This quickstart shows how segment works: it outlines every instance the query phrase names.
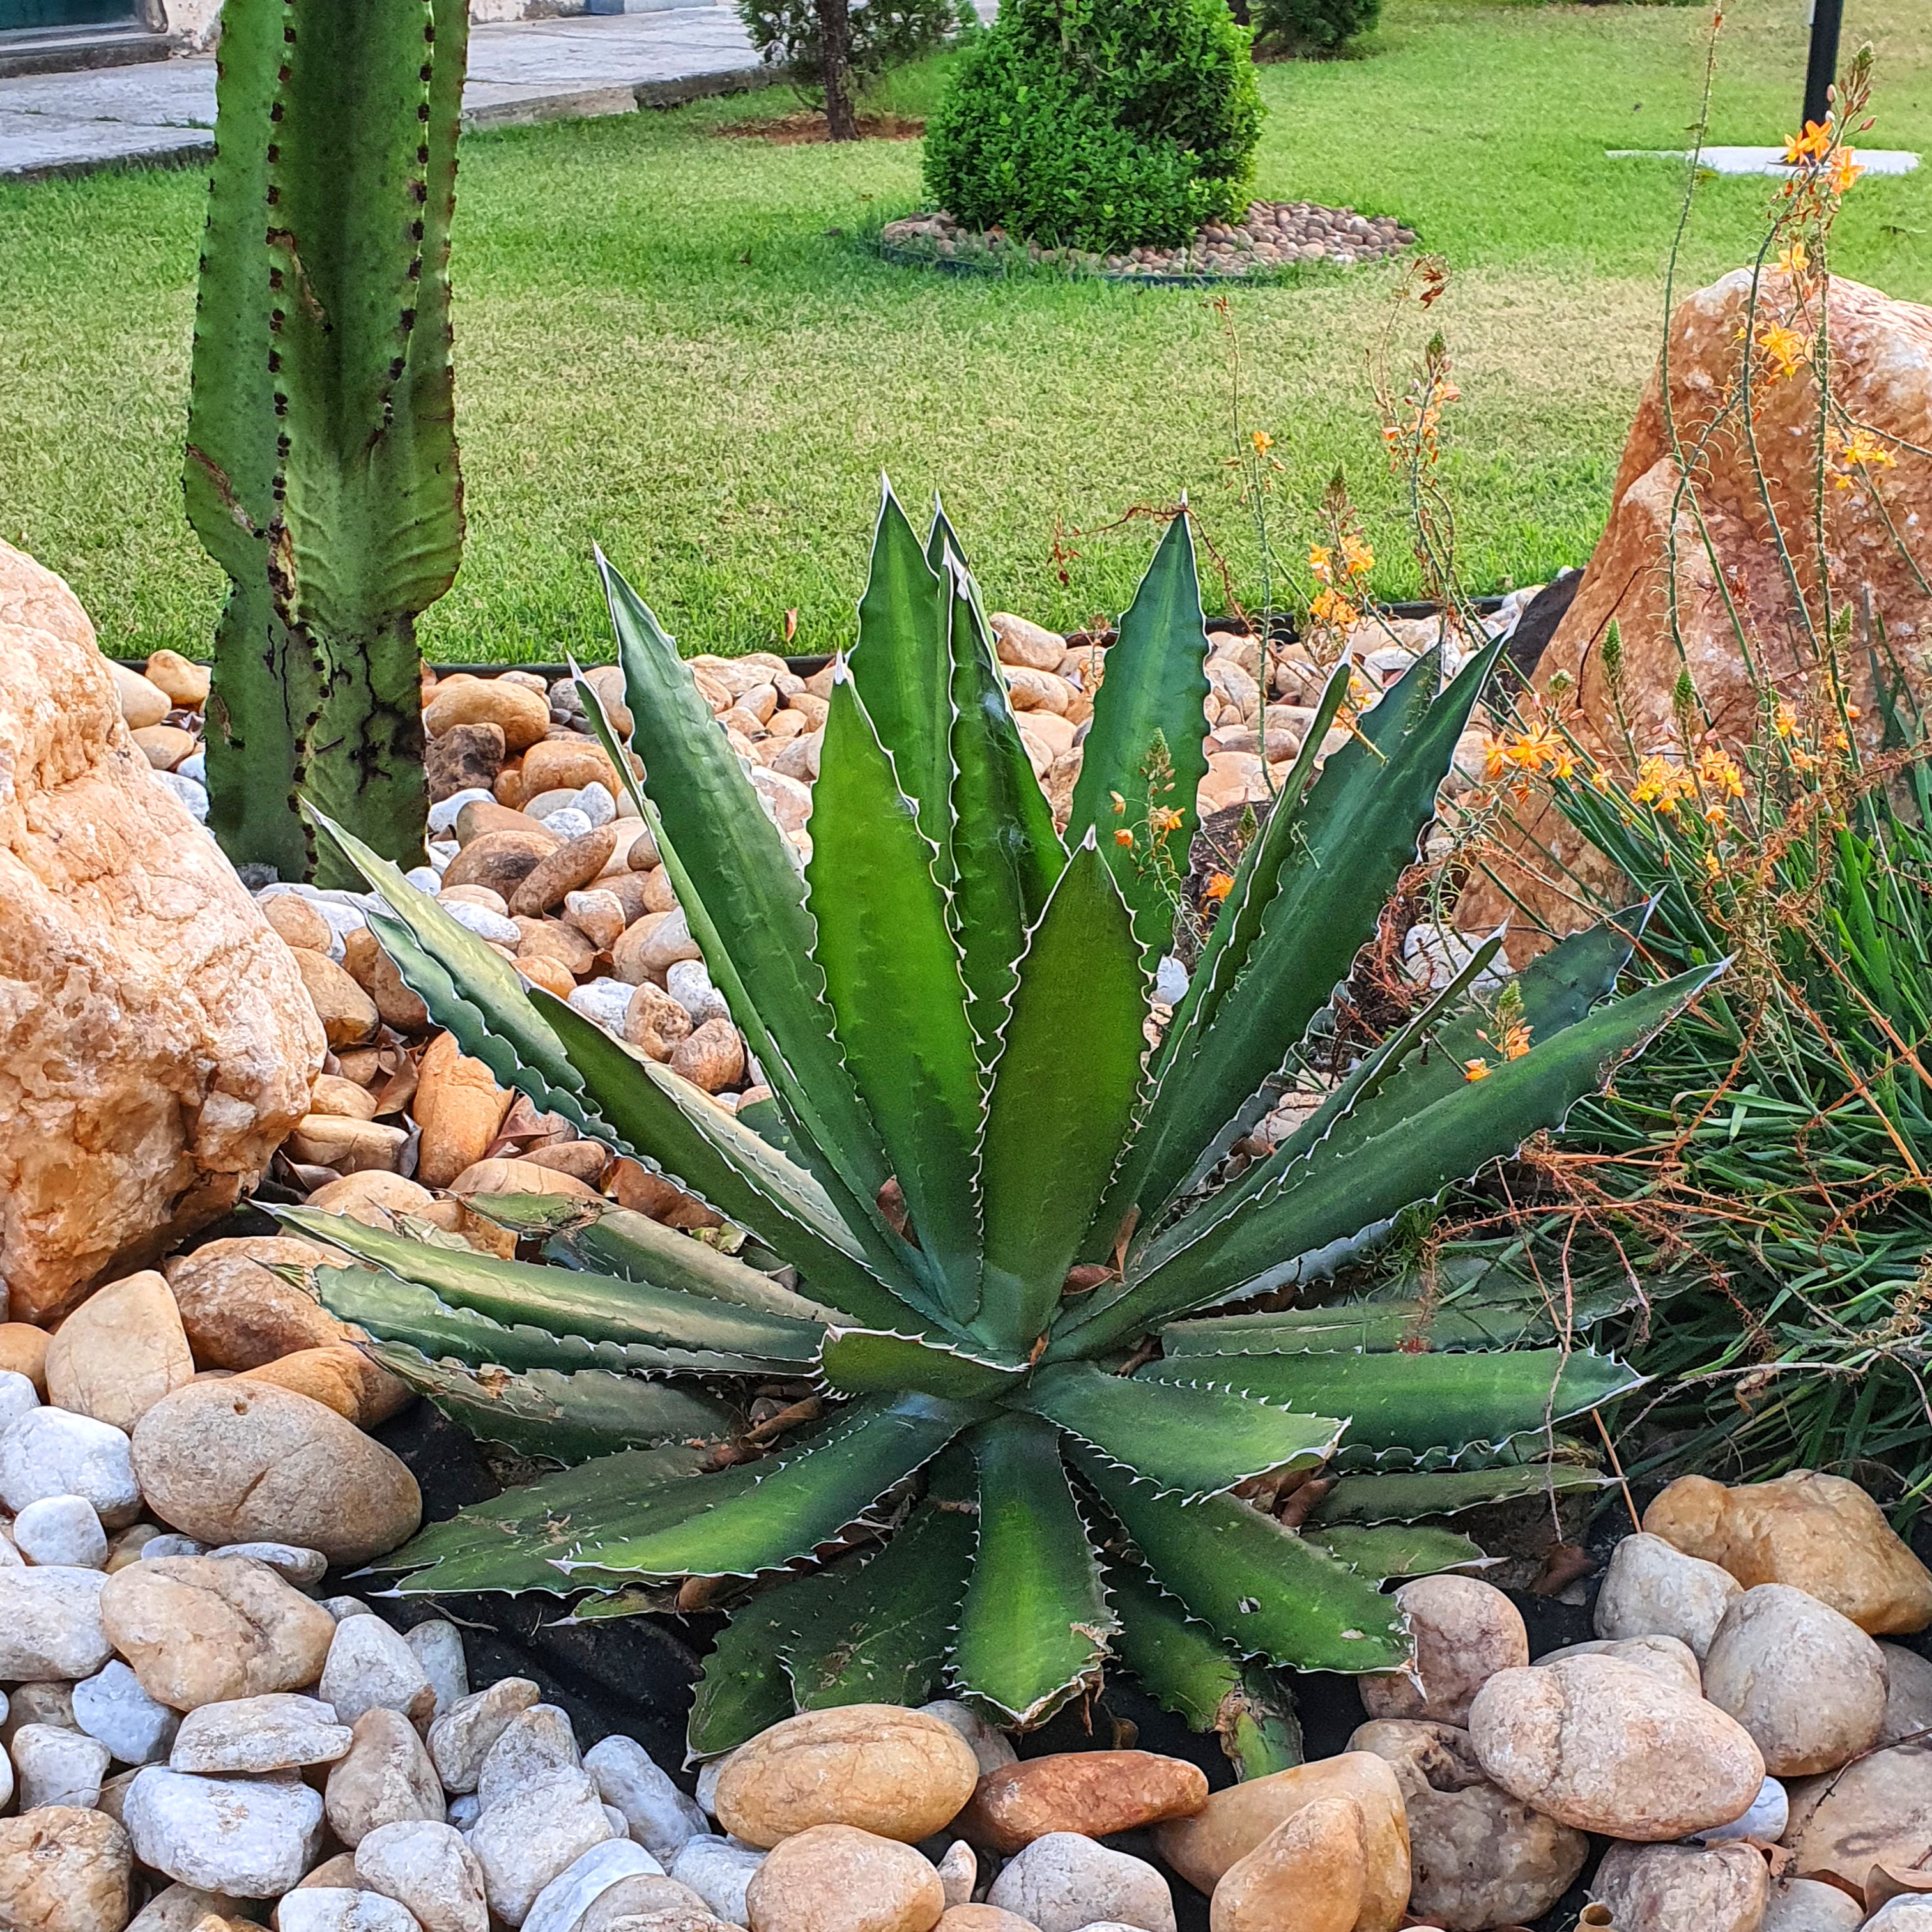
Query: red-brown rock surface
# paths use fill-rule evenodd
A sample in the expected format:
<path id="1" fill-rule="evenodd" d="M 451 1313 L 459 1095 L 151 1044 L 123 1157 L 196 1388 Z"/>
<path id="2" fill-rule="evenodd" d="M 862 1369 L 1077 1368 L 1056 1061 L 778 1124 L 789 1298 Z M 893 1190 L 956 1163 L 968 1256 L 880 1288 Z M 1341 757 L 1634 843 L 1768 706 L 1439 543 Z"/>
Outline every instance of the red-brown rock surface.
<path id="1" fill-rule="evenodd" d="M 322 1052 L 322 1035 L 290 958 L 205 832 L 157 782 L 121 714 L 113 679 L 81 607 L 62 580 L 0 542 L 0 1268 L 16 1318 L 45 1321 L 72 1305 L 96 1280 L 137 1269 L 229 1207 L 256 1179 L 305 1104 Z"/>
<path id="2" fill-rule="evenodd" d="M 1608 523 L 1574 598 L 1536 669 L 1540 691 L 1561 671 L 1574 680 L 1582 736 L 1617 770 L 1628 769 L 1601 662 L 1601 643 L 1613 618 L 1623 642 L 1624 703 L 1640 753 L 1676 748 L 1671 702 L 1681 664 L 1669 625 L 1670 532 L 1675 506 L 1678 604 L 1684 657 L 1720 739 L 1732 750 L 1752 735 L 1758 705 L 1716 572 L 1721 572 L 1753 649 L 1784 694 L 1800 706 L 1814 680 L 1814 664 L 1762 499 L 1768 492 L 1800 578 L 1816 607 L 1816 551 L 1810 535 L 1816 499 L 1819 394 L 1810 369 L 1754 386 L 1754 440 L 1767 485 L 1761 492 L 1748 439 L 1727 424 L 1708 443 L 1699 494 L 1717 571 L 1679 490 L 1659 366 L 1645 392 L 1619 464 Z M 1834 277 L 1828 288 L 1833 392 L 1846 421 L 1871 430 L 1895 463 L 1876 470 L 1877 500 L 1862 475 L 1826 489 L 1827 542 L 1837 602 L 1870 603 L 1922 704 L 1932 692 L 1924 647 L 1932 639 L 1932 600 L 1900 546 L 1932 578 L 1932 460 L 1901 445 L 1932 448 L 1932 308 L 1892 298 L 1865 286 Z M 1671 410 L 1681 447 L 1694 448 L 1737 383 L 1751 276 L 1741 269 L 1685 300 L 1672 316 L 1667 346 Z M 1552 806 L 1526 808 L 1524 830 L 1594 884 L 1612 885 L 1607 866 Z M 1593 916 L 1561 890 L 1506 861 L 1498 868 L 1529 906 L 1558 931 L 1576 930 Z M 1457 922 L 1469 931 L 1523 919 L 1493 883 L 1479 880 L 1460 902 Z M 1868 746 L 1876 745 L 1882 723 L 1862 641 L 1855 639 L 1845 666 Z M 1760 284 L 1756 326 L 1781 317 L 1791 303 L 1785 278 L 1773 271 Z"/>

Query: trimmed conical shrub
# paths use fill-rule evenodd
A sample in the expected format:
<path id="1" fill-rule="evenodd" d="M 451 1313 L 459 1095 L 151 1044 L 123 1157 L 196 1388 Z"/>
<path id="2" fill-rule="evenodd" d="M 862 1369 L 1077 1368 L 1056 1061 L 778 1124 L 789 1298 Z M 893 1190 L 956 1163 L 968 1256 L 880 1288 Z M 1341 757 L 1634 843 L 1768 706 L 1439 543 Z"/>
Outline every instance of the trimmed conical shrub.
<path id="1" fill-rule="evenodd" d="M 1246 206 L 1263 110 L 1250 58 L 1249 32 L 1234 22 L 1224 0 L 1005 0 L 995 26 L 970 44 L 926 134 L 925 169 L 928 192 L 962 223 L 1061 245 L 1105 251 L 1181 242 L 1204 222 L 1237 214 Z"/>

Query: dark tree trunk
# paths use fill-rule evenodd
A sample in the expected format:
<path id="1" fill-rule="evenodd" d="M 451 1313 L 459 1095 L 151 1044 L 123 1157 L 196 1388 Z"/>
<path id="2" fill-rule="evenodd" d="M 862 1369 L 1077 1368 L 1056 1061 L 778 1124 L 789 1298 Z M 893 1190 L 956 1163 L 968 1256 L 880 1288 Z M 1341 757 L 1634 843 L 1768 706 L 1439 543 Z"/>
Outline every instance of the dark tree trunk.
<path id="1" fill-rule="evenodd" d="M 848 0 L 814 0 L 820 27 L 821 78 L 830 139 L 835 142 L 858 140 L 859 132 L 853 97 L 850 57 L 850 23 Z"/>

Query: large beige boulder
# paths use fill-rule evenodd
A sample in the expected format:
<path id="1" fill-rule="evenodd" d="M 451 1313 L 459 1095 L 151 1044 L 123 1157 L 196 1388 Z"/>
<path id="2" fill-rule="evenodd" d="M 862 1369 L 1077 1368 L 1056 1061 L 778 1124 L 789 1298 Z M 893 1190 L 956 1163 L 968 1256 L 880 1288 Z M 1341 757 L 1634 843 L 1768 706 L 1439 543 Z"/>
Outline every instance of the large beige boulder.
<path id="1" fill-rule="evenodd" d="M 61 580 L 4 542 L 0 545 L 0 1268 L 15 1316 L 44 1321 L 66 1312 L 98 1280 L 131 1273 L 229 1208 L 253 1184 L 306 1105 L 324 1040 L 292 960 L 207 834 L 154 778 L 123 717 L 115 682 L 80 605 Z"/>
<path id="2" fill-rule="evenodd" d="M 1802 703 L 1813 670 L 1746 438 L 1729 430 L 1703 440 L 1714 412 L 1734 396 L 1751 287 L 1751 272 L 1739 269 L 1683 301 L 1670 320 L 1668 349 L 1671 410 L 1682 446 L 1703 452 L 1699 496 L 1710 550 L 1680 489 L 1659 373 L 1654 373 L 1635 416 L 1612 489 L 1608 523 L 1570 604 L 1538 663 L 1534 682 L 1545 692 L 1558 673 L 1570 678 L 1578 732 L 1587 747 L 1626 779 L 1629 776 L 1600 647 L 1613 618 L 1623 642 L 1623 709 L 1640 752 L 1678 742 L 1671 706 L 1681 665 L 1687 664 L 1719 739 L 1733 751 L 1752 736 L 1760 704 L 1736 643 L 1740 626 L 1780 693 Z M 1922 646 L 1932 612 L 1916 536 L 1932 513 L 1932 310 L 1835 276 L 1828 290 L 1833 391 L 1844 422 L 1866 427 L 1895 461 L 1877 471 L 1882 502 L 1856 470 L 1828 488 L 1825 533 L 1840 608 L 1859 608 L 1867 596 L 1918 703 L 1932 694 Z M 1527 866 L 1497 862 L 1502 885 L 1480 880 L 1461 899 L 1456 922 L 1472 932 L 1510 922 L 1514 956 L 1534 950 L 1533 922 L 1570 932 L 1592 919 L 1586 899 L 1562 880 L 1547 851 L 1613 894 L 1623 890 L 1608 866 L 1552 806 L 1536 806 L 1507 842 L 1530 856 Z M 1796 571 L 1816 604 L 1818 392 L 1808 366 L 1755 387 L 1756 443 Z M 1865 749 L 1876 749 L 1886 714 L 1873 695 L 1871 659 L 1862 642 L 1844 656 Z M 1770 270 L 1759 286 L 1757 326 L 1784 320 L 1793 304 L 1786 278 Z M 1672 521 L 1681 658 L 1670 616 Z"/>

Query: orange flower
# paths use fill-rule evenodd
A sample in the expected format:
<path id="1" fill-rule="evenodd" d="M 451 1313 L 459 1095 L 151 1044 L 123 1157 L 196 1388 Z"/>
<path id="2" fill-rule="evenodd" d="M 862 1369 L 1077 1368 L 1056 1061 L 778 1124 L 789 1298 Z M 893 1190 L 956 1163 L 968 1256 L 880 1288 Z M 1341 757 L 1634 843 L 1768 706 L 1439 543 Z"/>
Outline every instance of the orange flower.
<path id="1" fill-rule="evenodd" d="M 1466 1062 L 1464 1066 L 1464 1076 L 1466 1082 L 1476 1082 L 1488 1077 L 1490 1070 L 1486 1059 L 1475 1057 Z"/>
<path id="2" fill-rule="evenodd" d="M 1319 581 L 1327 584 L 1332 580 L 1332 553 L 1326 546 L 1311 545 L 1309 553 L 1309 565 L 1312 572 Z"/>
<path id="3" fill-rule="evenodd" d="M 1697 775 L 1704 784 L 1718 791 L 1721 798 L 1741 799 L 1744 795 L 1743 775 L 1733 760 L 1718 747 L 1708 747 L 1700 755 Z"/>
<path id="4" fill-rule="evenodd" d="M 1776 735 L 1781 740 L 1790 740 L 1796 728 L 1797 720 L 1795 712 L 1790 704 L 1780 701 L 1774 707 L 1773 723 Z"/>
<path id="5" fill-rule="evenodd" d="M 1330 588 L 1319 593 L 1310 604 L 1310 616 L 1319 624 L 1330 625 L 1345 632 L 1360 621 L 1360 611 L 1347 598 Z"/>
<path id="6" fill-rule="evenodd" d="M 1351 577 L 1364 576 L 1372 569 L 1375 560 L 1372 548 L 1364 542 L 1352 536 L 1345 534 L 1341 540 L 1346 574 Z"/>
<path id="7" fill-rule="evenodd" d="M 1612 782 L 1609 773 L 1600 766 L 1592 770 L 1590 782 L 1593 788 L 1600 793 L 1608 794 L 1612 788 Z"/>
<path id="8" fill-rule="evenodd" d="M 1204 890 L 1204 897 L 1211 902 L 1218 903 L 1226 899 L 1232 890 L 1234 882 L 1232 874 L 1218 871 L 1211 876 Z"/>
<path id="9" fill-rule="evenodd" d="M 1830 150 L 1832 138 L 1829 124 L 1807 121 L 1802 133 L 1789 138 L 1784 158 L 1786 165 L 1798 166 L 1808 161 L 1822 161 Z"/>
<path id="10" fill-rule="evenodd" d="M 1123 828 L 1117 830 L 1114 836 L 1117 846 L 1131 847 L 1134 842 L 1134 835 L 1131 830 Z"/>
<path id="11" fill-rule="evenodd" d="M 1514 1060 L 1520 1058 L 1530 1052 L 1532 1028 L 1528 1022 L 1520 1022 L 1507 1027 L 1504 1031 L 1501 1044 L 1505 1060 Z"/>
<path id="12" fill-rule="evenodd" d="M 1840 147 L 1832 154 L 1828 171 L 1828 184 L 1833 195 L 1842 196 L 1865 170 L 1853 158 L 1855 151 L 1849 147 Z"/>
<path id="13" fill-rule="evenodd" d="M 1796 331 L 1782 324 L 1771 324 L 1761 330 L 1755 338 L 1756 344 L 1774 366 L 1773 374 L 1778 377 L 1790 377 L 1807 358 L 1804 339 Z"/>
<path id="14" fill-rule="evenodd" d="M 1273 448 L 1274 440 L 1270 434 L 1262 430 L 1257 429 L 1251 432 L 1250 442 L 1255 454 L 1258 456 L 1264 456 Z"/>
<path id="15" fill-rule="evenodd" d="M 1776 265 L 1780 272 L 1794 277 L 1802 276 L 1810 264 L 1808 253 L 1803 242 L 1795 242 L 1780 254 Z"/>
<path id="16" fill-rule="evenodd" d="M 1678 801 L 1690 796 L 1696 788 L 1690 776 L 1660 755 L 1652 754 L 1640 761 L 1637 783 L 1630 794 L 1634 804 L 1652 806 L 1660 812 L 1674 815 Z"/>
<path id="17" fill-rule="evenodd" d="M 1841 490 L 1852 488 L 1852 471 L 1855 468 L 1896 467 L 1896 458 L 1893 452 L 1865 429 L 1858 428 L 1840 450 L 1840 469 L 1834 478 L 1834 486 Z"/>
<path id="18" fill-rule="evenodd" d="M 1492 736 L 1485 735 L 1484 774 L 1486 779 L 1492 781 L 1504 776 L 1509 763 L 1508 748 L 1505 741 Z"/>

